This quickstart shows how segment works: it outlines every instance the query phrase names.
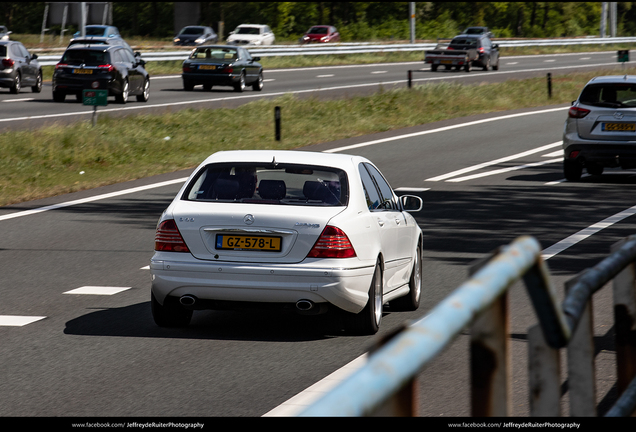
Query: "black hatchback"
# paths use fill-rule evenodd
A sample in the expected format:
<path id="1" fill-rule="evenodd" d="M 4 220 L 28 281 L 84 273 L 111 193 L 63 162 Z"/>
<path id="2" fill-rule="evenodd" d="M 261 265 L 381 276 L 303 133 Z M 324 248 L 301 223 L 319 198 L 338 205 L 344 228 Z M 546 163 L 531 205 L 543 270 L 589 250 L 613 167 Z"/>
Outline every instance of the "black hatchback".
<path id="1" fill-rule="evenodd" d="M 57 102 L 63 102 L 67 94 L 74 94 L 78 101 L 82 100 L 83 89 L 108 89 L 108 96 L 114 96 L 117 102 L 126 103 L 130 95 L 136 95 L 137 101 L 146 102 L 149 97 L 149 73 L 144 69 L 145 62 L 123 47 L 119 46 L 95 45 L 83 45 L 79 44 L 70 46 L 65 52 L 60 61 L 56 66 L 52 81 L 53 93 L 53 100 Z"/>
<path id="2" fill-rule="evenodd" d="M 37 60 L 37 55 L 29 53 L 22 43 L 15 41 L 0 41 L 0 87 L 8 87 L 10 92 L 15 94 L 19 93 L 22 87 L 30 85 L 33 92 L 38 93 L 42 91 L 42 69 Z"/>

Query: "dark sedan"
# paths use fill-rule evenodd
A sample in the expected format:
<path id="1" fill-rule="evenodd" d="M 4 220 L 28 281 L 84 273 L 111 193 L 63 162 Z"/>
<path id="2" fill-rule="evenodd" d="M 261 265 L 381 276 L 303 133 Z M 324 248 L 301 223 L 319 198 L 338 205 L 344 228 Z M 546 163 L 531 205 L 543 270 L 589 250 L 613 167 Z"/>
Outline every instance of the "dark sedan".
<path id="1" fill-rule="evenodd" d="M 17 41 L 0 41 L 0 87 L 8 87 L 10 92 L 14 94 L 18 94 L 23 86 L 31 86 L 32 92 L 39 93 L 42 89 L 42 70 L 37 60 L 37 55 L 29 53 L 23 44 Z"/>
<path id="2" fill-rule="evenodd" d="M 263 68 L 259 61 L 261 57 L 252 57 L 248 51 L 242 47 L 224 46 L 201 46 L 192 51 L 188 59 L 184 61 L 182 68 L 182 76 L 184 89 L 190 91 L 197 85 L 203 85 L 204 90 L 210 90 L 213 85 L 232 86 L 236 91 L 241 92 L 248 86 L 252 86 L 253 90 L 260 91 L 263 87 Z"/>
<path id="3" fill-rule="evenodd" d="M 56 66 L 52 81 L 53 93 L 53 100 L 57 102 L 63 102 L 67 94 L 74 94 L 78 101 L 82 101 L 83 89 L 108 89 L 108 96 L 114 96 L 118 103 L 127 103 L 129 95 L 136 95 L 138 101 L 145 102 L 149 99 L 149 75 L 144 67 L 145 62 L 139 58 L 134 56 L 125 48 L 119 46 L 101 45 L 80 45 L 71 45 L 65 52 L 60 61 Z"/>
<path id="4" fill-rule="evenodd" d="M 201 45 L 213 43 L 218 43 L 218 36 L 211 27 L 203 26 L 186 26 L 177 34 L 173 40 L 174 45 L 180 46 L 197 45 Z"/>

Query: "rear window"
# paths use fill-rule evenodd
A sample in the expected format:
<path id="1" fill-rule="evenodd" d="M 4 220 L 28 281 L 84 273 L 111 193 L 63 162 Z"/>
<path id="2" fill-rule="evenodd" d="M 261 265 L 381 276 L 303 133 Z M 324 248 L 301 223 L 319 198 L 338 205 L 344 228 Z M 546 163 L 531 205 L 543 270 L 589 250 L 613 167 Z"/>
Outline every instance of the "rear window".
<path id="1" fill-rule="evenodd" d="M 581 103 L 594 106 L 615 108 L 620 107 L 636 107 L 636 84 L 622 83 L 605 83 L 603 84 L 592 84 L 587 86 L 582 92 L 579 99 Z"/>
<path id="2" fill-rule="evenodd" d="M 6 45 L 0 45 L 0 57 L 6 57 L 6 53 L 7 53 L 6 49 Z"/>
<path id="3" fill-rule="evenodd" d="M 79 65 L 84 64 L 88 66 L 98 66 L 108 64 L 110 63 L 110 58 L 107 52 L 92 50 L 67 50 L 62 57 L 61 63 L 72 65 Z"/>
<path id="4" fill-rule="evenodd" d="M 456 38 L 458 39 L 453 39 L 450 44 L 452 46 L 460 46 L 471 47 L 473 48 L 478 46 L 478 39 L 472 38 Z"/>
<path id="5" fill-rule="evenodd" d="M 190 59 L 203 59 L 226 60 L 235 60 L 237 57 L 237 50 L 233 48 L 197 48 L 190 54 Z"/>
<path id="6" fill-rule="evenodd" d="M 225 202 L 310 206 L 345 206 L 348 201 L 348 185 L 346 173 L 340 169 L 296 164 L 258 164 L 246 163 L 230 164 L 210 164 L 202 169 L 187 187 L 182 199 L 190 201 Z"/>

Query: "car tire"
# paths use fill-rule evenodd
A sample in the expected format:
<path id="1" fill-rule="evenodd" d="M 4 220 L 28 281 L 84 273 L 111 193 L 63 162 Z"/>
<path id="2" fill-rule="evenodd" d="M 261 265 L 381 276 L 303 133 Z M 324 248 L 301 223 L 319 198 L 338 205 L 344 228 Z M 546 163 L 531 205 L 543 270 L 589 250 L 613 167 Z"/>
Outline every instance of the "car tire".
<path id="1" fill-rule="evenodd" d="M 586 163 L 586 171 L 591 175 L 602 175 L 604 168 L 601 164 L 591 162 L 587 162 L 589 163 Z"/>
<path id="2" fill-rule="evenodd" d="M 499 70 L 499 58 L 497 58 L 496 64 L 492 65 L 492 70 L 495 71 Z"/>
<path id="3" fill-rule="evenodd" d="M 213 87 L 213 85 L 211 84 L 203 84 L 203 89 L 206 91 L 211 91 Z"/>
<path id="4" fill-rule="evenodd" d="M 264 86 L 263 81 L 263 76 L 261 71 L 258 76 L 257 80 L 252 86 L 253 90 L 256 91 L 262 91 L 262 90 Z"/>
<path id="5" fill-rule="evenodd" d="M 467 62 L 464 67 L 465 72 L 470 72 L 472 67 L 472 66 L 471 62 Z"/>
<path id="6" fill-rule="evenodd" d="M 236 92 L 243 92 L 245 88 L 245 74 L 243 73 L 242 72 L 239 78 L 239 82 L 235 84 L 235 86 L 234 88 Z"/>
<path id="7" fill-rule="evenodd" d="M 187 91 L 192 91 L 194 88 L 194 84 L 193 84 L 189 81 L 184 79 L 183 82 L 184 90 Z"/>
<path id="8" fill-rule="evenodd" d="M 432 72 L 436 72 L 438 67 L 438 65 L 432 64 L 431 66 L 431 70 Z"/>
<path id="9" fill-rule="evenodd" d="M 142 102 L 147 102 L 149 99 L 149 89 L 150 85 L 149 83 L 149 79 L 145 79 L 142 92 L 141 94 L 136 96 L 137 101 Z"/>
<path id="10" fill-rule="evenodd" d="M 190 324 L 193 313 L 193 311 L 183 308 L 178 302 L 176 298 L 171 297 L 167 297 L 162 305 L 157 301 L 153 293 L 151 291 L 151 310 L 153 318 L 156 324 L 161 327 L 184 327 Z"/>
<path id="11" fill-rule="evenodd" d="M 484 71 L 488 71 L 490 67 L 490 57 L 488 57 L 484 65 L 483 64 L 483 69 Z"/>
<path id="12" fill-rule="evenodd" d="M 16 73 L 16 76 L 11 87 L 10 88 L 10 93 L 14 94 L 18 94 L 20 92 L 21 86 L 21 77 L 19 73 Z"/>
<path id="13" fill-rule="evenodd" d="M 409 293 L 405 296 L 399 298 L 390 302 L 391 310 L 402 311 L 414 311 L 419 308 L 422 288 L 422 251 L 421 240 L 417 247 L 417 251 L 414 258 L 413 268 L 409 282 Z"/>
<path id="14" fill-rule="evenodd" d="M 569 181 L 576 181 L 580 180 L 582 173 L 582 164 L 574 160 L 570 159 L 564 159 L 563 169 L 565 178 Z"/>
<path id="15" fill-rule="evenodd" d="M 58 91 L 53 91 L 53 98 L 54 102 L 64 102 L 66 95 L 65 93 Z"/>
<path id="16" fill-rule="evenodd" d="M 129 94 L 129 84 L 127 80 L 125 80 L 123 84 L 122 92 L 120 94 L 116 95 L 116 100 L 118 103 L 125 104 L 127 103 Z"/>
<path id="17" fill-rule="evenodd" d="M 345 329 L 352 333 L 360 335 L 371 335 L 377 333 L 380 326 L 383 310 L 383 303 L 382 298 L 383 294 L 382 271 L 379 261 L 375 268 L 373 278 L 369 290 L 369 298 L 367 303 L 363 310 L 357 314 L 347 313 L 346 318 Z"/>
<path id="18" fill-rule="evenodd" d="M 43 85 L 42 72 L 39 72 L 37 78 L 36 76 L 36 81 L 35 85 L 31 87 L 32 92 L 35 93 L 40 93 Z"/>

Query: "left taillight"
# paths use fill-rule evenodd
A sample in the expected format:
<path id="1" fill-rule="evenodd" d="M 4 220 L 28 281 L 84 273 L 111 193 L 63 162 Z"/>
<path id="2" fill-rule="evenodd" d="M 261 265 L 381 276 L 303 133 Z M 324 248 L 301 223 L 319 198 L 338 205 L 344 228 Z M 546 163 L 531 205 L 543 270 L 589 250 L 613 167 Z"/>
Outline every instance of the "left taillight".
<path id="1" fill-rule="evenodd" d="M 355 257 L 356 255 L 355 251 L 347 235 L 339 228 L 331 226 L 326 226 L 322 233 L 307 256 L 309 258 L 348 258 Z"/>
<path id="2" fill-rule="evenodd" d="M 3 59 L 2 62 L 3 67 L 6 68 L 10 68 L 14 66 L 15 62 L 14 60 L 10 59 Z"/>
<path id="3" fill-rule="evenodd" d="M 180 252 L 190 252 L 181 235 L 176 223 L 173 219 L 169 219 L 160 223 L 156 230 L 155 241 L 155 251 Z"/>

